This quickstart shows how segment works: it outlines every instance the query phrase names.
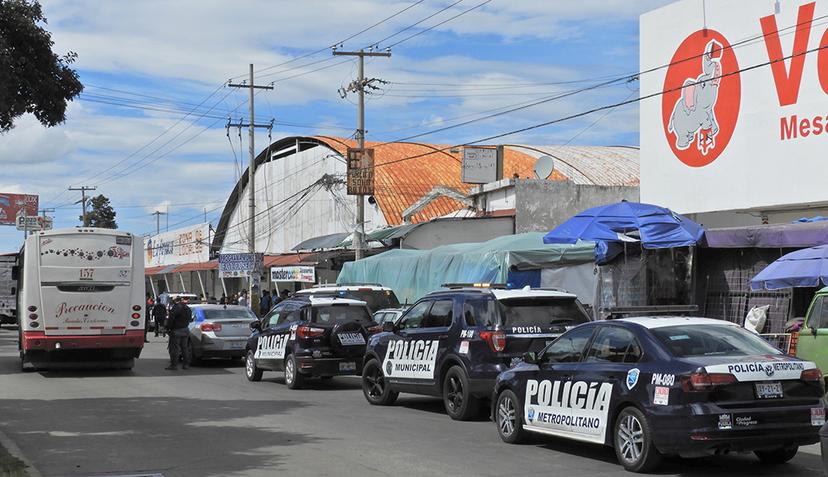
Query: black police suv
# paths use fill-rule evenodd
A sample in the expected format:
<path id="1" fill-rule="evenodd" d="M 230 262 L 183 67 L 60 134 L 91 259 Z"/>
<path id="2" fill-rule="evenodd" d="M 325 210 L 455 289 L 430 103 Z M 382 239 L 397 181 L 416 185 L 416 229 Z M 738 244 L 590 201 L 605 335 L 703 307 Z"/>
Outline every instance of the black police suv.
<path id="1" fill-rule="evenodd" d="M 367 347 L 363 372 L 363 392 L 370 404 L 391 405 L 400 392 L 441 396 L 448 414 L 452 419 L 467 420 L 480 413 L 480 401 L 489 398 L 497 375 L 511 366 L 527 351 L 539 351 L 568 328 L 590 320 L 575 295 L 557 290 L 480 288 L 461 286 L 430 293 L 418 301 L 402 315 L 396 323 L 383 323 L 383 332 L 370 337 Z"/>
<path id="2" fill-rule="evenodd" d="M 538 354 L 528 353 L 524 362 L 498 376 L 494 389 L 492 415 L 502 440 L 511 444 L 521 441 L 529 431 L 613 446 L 619 461 L 628 471 L 647 472 L 658 466 L 663 455 L 692 456 L 750 450 L 764 463 L 783 463 L 793 458 L 799 446 L 816 443 L 820 426 L 826 421 L 822 374 L 815 364 L 785 355 L 756 335 L 732 323 L 704 318 L 648 317 L 595 322 L 571 329 Z"/>
<path id="3" fill-rule="evenodd" d="M 309 288 L 297 291 L 294 295 L 301 296 L 334 297 L 347 298 L 364 301 L 372 312 L 389 308 L 395 308 L 400 306 L 398 299 L 392 289 L 383 286 L 379 284 L 349 284 L 338 283 L 334 284 L 319 284 Z"/>
<path id="4" fill-rule="evenodd" d="M 250 324 L 253 331 L 247 342 L 246 359 L 246 375 L 249 381 L 260 381 L 264 370 L 285 372 L 285 384 L 292 389 L 301 387 L 306 379 L 313 376 L 328 378 L 338 375 L 359 375 L 362 371 L 366 340 L 370 333 L 381 330 L 373 321 L 370 312 L 364 301 L 331 297 L 295 297 L 278 303 L 262 320 Z"/>

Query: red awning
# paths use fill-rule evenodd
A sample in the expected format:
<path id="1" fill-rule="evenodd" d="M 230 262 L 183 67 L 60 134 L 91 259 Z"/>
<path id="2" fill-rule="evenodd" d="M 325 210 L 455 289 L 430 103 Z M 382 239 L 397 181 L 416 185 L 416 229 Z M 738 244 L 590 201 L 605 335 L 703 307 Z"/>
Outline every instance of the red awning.
<path id="1" fill-rule="evenodd" d="M 310 254 L 290 253 L 292 254 L 270 255 L 266 255 L 263 260 L 263 264 L 265 268 L 272 267 L 297 265 L 304 262 L 304 260 L 315 254 Z"/>
<path id="2" fill-rule="evenodd" d="M 184 264 L 177 266 L 174 270 L 175 273 L 182 272 L 200 271 L 209 270 L 218 270 L 218 260 L 213 260 L 208 262 L 192 263 Z"/>

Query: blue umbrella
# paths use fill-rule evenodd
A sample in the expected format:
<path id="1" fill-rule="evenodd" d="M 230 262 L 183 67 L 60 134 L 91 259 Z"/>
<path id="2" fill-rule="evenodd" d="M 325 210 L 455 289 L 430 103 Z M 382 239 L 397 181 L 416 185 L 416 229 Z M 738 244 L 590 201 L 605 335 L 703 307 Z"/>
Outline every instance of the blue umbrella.
<path id="1" fill-rule="evenodd" d="M 603 264 L 611 258 L 608 250 L 611 243 L 632 242 L 641 242 L 642 246 L 649 249 L 682 247 L 696 245 L 703 239 L 704 231 L 700 225 L 663 207 L 642 203 L 622 201 L 617 203 L 596 207 L 586 210 L 567 220 L 544 236 L 544 243 L 575 243 L 580 240 L 596 242 L 596 261 Z M 638 232 L 638 238 L 628 235 L 632 232 Z"/>
<path id="2" fill-rule="evenodd" d="M 755 290 L 764 289 L 770 290 L 795 287 L 816 287 L 820 285 L 820 281 L 824 284 L 828 284 L 828 245 L 822 245 L 788 253 L 769 265 L 751 280 L 751 288 Z"/>

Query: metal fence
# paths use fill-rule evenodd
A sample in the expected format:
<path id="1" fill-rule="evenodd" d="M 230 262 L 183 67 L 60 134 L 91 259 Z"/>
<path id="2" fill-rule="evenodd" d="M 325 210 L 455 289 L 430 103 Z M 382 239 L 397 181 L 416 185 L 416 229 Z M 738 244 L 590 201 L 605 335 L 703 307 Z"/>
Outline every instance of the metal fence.
<path id="1" fill-rule="evenodd" d="M 791 350 L 792 333 L 764 333 L 759 335 L 767 341 L 772 345 L 784 353 L 790 354 Z"/>

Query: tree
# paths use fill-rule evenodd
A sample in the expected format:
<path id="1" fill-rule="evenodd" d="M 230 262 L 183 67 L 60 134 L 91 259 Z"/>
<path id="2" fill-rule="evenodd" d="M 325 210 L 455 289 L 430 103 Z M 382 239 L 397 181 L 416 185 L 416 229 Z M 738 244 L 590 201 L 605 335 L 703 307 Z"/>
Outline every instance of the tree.
<path id="1" fill-rule="evenodd" d="M 116 213 L 112 207 L 108 198 L 101 194 L 90 199 L 90 209 L 87 213 L 87 220 L 90 227 L 96 227 L 112 229 L 117 229 L 116 217 Z M 83 216 L 79 216 L 79 220 L 83 221 Z"/>
<path id="2" fill-rule="evenodd" d="M 41 26 L 47 24 L 38 0 L 0 0 L 0 133 L 12 129 L 14 120 L 25 113 L 31 113 L 45 126 L 54 126 L 65 121 L 67 102 L 81 93 L 83 87 L 75 71 L 68 66 L 77 58 L 76 53 L 70 52 L 60 58 L 52 50 L 54 43 L 49 32 Z"/>

